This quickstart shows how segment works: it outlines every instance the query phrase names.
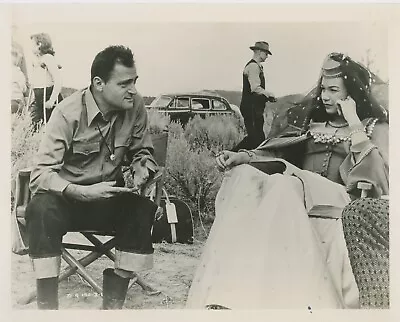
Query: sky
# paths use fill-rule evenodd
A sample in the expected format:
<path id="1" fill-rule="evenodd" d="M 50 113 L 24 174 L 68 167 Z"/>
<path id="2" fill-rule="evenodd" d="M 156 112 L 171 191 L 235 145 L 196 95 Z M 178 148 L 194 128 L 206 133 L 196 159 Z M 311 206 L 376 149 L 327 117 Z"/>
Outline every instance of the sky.
<path id="1" fill-rule="evenodd" d="M 326 55 L 333 51 L 344 52 L 357 61 L 365 60 L 368 51 L 374 62 L 372 67 L 383 79 L 388 80 L 388 42 L 386 25 L 381 21 L 286 22 L 268 21 L 214 21 L 201 21 L 191 20 L 169 21 L 165 18 L 170 12 L 152 19 L 138 19 L 138 9 L 133 5 L 119 5 L 108 17 L 100 8 L 90 7 L 90 18 L 81 12 L 79 7 L 70 5 L 61 10 L 44 10 L 41 6 L 15 5 L 12 20 L 18 40 L 24 46 L 28 61 L 31 51 L 29 37 L 32 33 L 45 32 L 51 36 L 56 54 L 56 59 L 62 66 L 63 85 L 67 87 L 82 88 L 90 83 L 90 67 L 95 54 L 107 46 L 114 44 L 122 44 L 131 48 L 134 53 L 139 77 L 137 88 L 143 95 L 154 96 L 162 93 L 208 89 L 241 90 L 243 67 L 252 56 L 252 52 L 249 47 L 259 40 L 268 41 L 273 55 L 263 64 L 267 82 L 267 88 L 278 96 L 306 92 L 313 87 L 319 74 L 320 67 Z M 118 13 L 122 18 L 118 20 Z"/>

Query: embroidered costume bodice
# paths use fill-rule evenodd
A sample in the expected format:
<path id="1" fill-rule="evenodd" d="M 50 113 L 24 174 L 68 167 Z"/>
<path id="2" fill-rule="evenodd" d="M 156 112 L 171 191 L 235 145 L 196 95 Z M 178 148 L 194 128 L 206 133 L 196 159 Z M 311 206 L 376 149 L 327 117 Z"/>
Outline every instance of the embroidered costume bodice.
<path id="1" fill-rule="evenodd" d="M 350 134 L 350 130 L 348 126 L 344 127 L 334 127 L 326 123 L 312 123 L 310 125 L 309 134 L 310 138 L 306 143 L 306 150 L 304 159 L 302 169 L 311 171 L 319 174 L 327 178 L 332 181 L 343 184 L 339 171 L 339 167 L 350 152 L 350 146 L 351 140 L 349 136 Z M 377 120 L 375 119 L 370 119 L 364 122 L 366 134 L 370 137 Z"/>

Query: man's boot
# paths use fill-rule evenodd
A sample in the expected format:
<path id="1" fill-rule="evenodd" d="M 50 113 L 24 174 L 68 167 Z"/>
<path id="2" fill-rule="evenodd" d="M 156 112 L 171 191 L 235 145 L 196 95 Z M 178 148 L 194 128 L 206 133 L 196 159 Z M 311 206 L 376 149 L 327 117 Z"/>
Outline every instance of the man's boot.
<path id="1" fill-rule="evenodd" d="M 103 309 L 106 310 L 118 309 L 122 309 L 125 299 L 130 279 L 128 278 L 124 278 L 116 274 L 112 268 L 108 268 L 103 271 Z"/>
<path id="2" fill-rule="evenodd" d="M 37 303 L 38 309 L 45 310 L 58 310 L 58 277 L 54 277 L 50 278 L 36 279 L 37 297 Z"/>

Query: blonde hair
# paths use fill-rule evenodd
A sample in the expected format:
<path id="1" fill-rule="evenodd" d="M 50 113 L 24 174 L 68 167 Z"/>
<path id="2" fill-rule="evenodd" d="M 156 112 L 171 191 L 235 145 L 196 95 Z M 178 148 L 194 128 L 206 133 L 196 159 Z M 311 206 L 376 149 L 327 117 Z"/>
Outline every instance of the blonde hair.
<path id="1" fill-rule="evenodd" d="M 41 55 L 50 54 L 54 56 L 55 52 L 53 48 L 52 43 L 50 36 L 46 33 L 39 33 L 37 34 L 32 34 L 30 38 L 35 41 L 38 46 L 39 44 L 39 50 Z"/>

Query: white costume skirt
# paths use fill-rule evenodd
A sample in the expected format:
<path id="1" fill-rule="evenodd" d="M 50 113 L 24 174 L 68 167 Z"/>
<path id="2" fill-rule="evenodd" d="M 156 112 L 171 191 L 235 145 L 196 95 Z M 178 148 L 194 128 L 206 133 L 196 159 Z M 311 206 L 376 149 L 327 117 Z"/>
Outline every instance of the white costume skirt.
<path id="1" fill-rule="evenodd" d="M 200 309 L 212 305 L 218 305 L 232 309 L 303 309 L 332 308 L 359 308 L 359 303 L 357 286 L 351 269 L 343 233 L 341 219 L 328 217 L 310 218 L 305 206 L 305 189 L 304 181 L 295 176 L 278 174 L 268 175 L 249 165 L 240 165 L 227 172 L 216 200 L 216 216 L 190 289 L 186 307 Z M 332 184 L 328 179 L 317 179 L 321 189 Z M 347 196 L 343 188 L 340 193 Z"/>

